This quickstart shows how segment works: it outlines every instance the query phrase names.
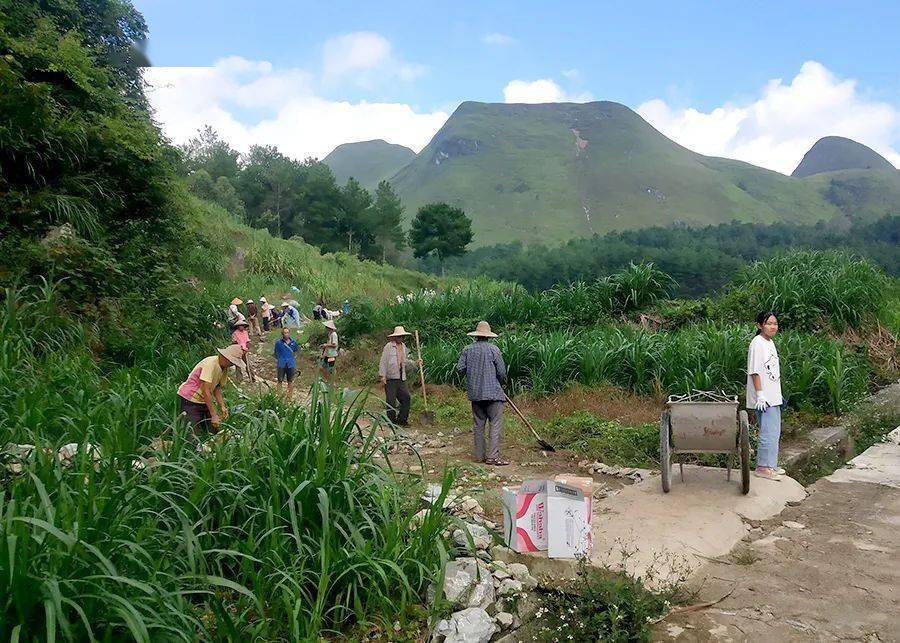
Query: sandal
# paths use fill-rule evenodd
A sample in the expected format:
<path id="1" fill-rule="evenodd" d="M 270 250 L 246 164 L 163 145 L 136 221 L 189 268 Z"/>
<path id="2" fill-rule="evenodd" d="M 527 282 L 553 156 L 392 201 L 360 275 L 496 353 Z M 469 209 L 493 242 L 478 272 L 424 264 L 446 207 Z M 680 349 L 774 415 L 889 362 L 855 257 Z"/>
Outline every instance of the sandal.
<path id="1" fill-rule="evenodd" d="M 502 458 L 491 460 L 485 460 L 485 464 L 493 466 L 505 466 L 510 464 L 510 461 L 506 460 Z"/>
<path id="2" fill-rule="evenodd" d="M 757 470 L 753 470 L 753 475 L 757 477 L 774 481 L 782 481 L 782 476 L 777 474 L 774 469 L 768 469 L 763 471 Z"/>
<path id="3" fill-rule="evenodd" d="M 786 471 L 784 468 L 778 467 L 773 469 L 774 472 L 778 475 L 782 476 L 786 475 Z"/>

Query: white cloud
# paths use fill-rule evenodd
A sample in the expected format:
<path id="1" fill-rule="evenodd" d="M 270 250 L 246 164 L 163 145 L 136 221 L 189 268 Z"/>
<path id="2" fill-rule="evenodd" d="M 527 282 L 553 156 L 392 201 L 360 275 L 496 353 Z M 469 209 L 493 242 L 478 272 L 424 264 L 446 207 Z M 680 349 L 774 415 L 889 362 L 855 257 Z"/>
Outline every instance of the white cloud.
<path id="1" fill-rule="evenodd" d="M 503 89 L 505 103 L 542 103 L 565 102 L 589 102 L 593 97 L 587 92 L 573 95 L 567 93 L 554 81 L 550 79 L 539 79 L 534 81 L 514 80 L 510 81 Z"/>
<path id="2" fill-rule="evenodd" d="M 566 69 L 561 72 L 563 76 L 570 80 L 576 80 L 580 78 L 580 71 L 574 67 L 570 69 Z"/>
<path id="3" fill-rule="evenodd" d="M 444 111 L 418 112 L 408 104 L 335 101 L 316 96 L 314 76 L 300 68 L 277 69 L 267 62 L 231 57 L 218 61 L 213 67 L 152 67 L 143 72 L 148 85 L 147 95 L 165 134 L 175 143 L 184 143 L 208 123 L 237 149 L 244 152 L 253 144 L 275 145 L 284 153 L 297 159 L 311 156 L 322 158 L 340 143 L 379 138 L 407 146 L 418 152 L 449 117 Z M 252 118 L 248 114 L 260 114 Z"/>
<path id="4" fill-rule="evenodd" d="M 331 84 L 345 80 L 349 80 L 360 86 L 369 88 L 396 80 L 410 81 L 424 74 L 426 70 L 424 66 L 402 61 L 393 54 L 391 42 L 376 32 L 360 31 L 337 36 L 326 41 L 322 48 L 323 67 L 322 72 L 323 81 Z"/>
<path id="5" fill-rule="evenodd" d="M 810 60 L 803 64 L 798 74 L 787 84 L 781 79 L 773 79 L 763 87 L 759 98 L 743 104 L 727 103 L 708 112 L 691 108 L 675 109 L 659 98 L 644 103 L 637 108 L 638 113 L 663 133 L 689 148 L 703 154 L 735 158 L 784 173 L 790 174 L 813 143 L 823 136 L 836 135 L 848 137 L 873 148 L 897 166 L 900 162 L 900 108 L 870 98 L 859 90 L 855 80 L 839 78 L 820 63 Z"/>
<path id="6" fill-rule="evenodd" d="M 482 42 L 486 44 L 503 46 L 512 44 L 516 41 L 512 36 L 500 33 L 494 32 L 486 34 L 482 38 Z"/>

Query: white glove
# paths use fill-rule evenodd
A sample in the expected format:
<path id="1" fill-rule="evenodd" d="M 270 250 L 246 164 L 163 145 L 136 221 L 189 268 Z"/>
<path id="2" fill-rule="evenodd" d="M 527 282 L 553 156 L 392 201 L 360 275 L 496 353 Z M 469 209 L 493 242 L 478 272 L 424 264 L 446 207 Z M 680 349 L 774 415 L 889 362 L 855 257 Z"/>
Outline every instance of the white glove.
<path id="1" fill-rule="evenodd" d="M 756 394 L 757 398 L 755 406 L 756 410 L 761 412 L 766 410 L 770 405 L 763 392 L 758 390 Z"/>

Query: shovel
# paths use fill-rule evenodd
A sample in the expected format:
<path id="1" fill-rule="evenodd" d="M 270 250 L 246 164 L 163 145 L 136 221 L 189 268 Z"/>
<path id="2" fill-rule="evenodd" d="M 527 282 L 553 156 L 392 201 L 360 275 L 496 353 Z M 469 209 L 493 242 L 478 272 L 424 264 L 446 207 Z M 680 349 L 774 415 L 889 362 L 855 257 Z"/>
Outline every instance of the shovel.
<path id="1" fill-rule="evenodd" d="M 423 425 L 430 425 L 434 423 L 435 417 L 434 412 L 428 410 L 427 393 L 425 384 L 424 371 L 421 356 L 421 350 L 418 330 L 414 331 L 418 360 L 418 364 L 424 408 L 420 415 L 420 420 Z"/>
<path id="2" fill-rule="evenodd" d="M 536 440 L 543 450 L 551 452 L 555 452 L 556 451 L 555 447 L 541 438 L 529 421 L 510 398 L 504 393 L 506 400 L 519 417 L 527 426 Z"/>

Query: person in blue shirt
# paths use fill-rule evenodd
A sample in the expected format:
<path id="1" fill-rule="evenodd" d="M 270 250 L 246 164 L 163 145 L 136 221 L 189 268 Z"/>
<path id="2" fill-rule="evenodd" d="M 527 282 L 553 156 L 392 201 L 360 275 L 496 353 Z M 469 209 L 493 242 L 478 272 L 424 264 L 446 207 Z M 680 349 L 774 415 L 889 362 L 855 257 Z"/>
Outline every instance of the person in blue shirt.
<path id="1" fill-rule="evenodd" d="M 274 352 L 277 362 L 277 388 L 280 394 L 283 381 L 287 380 L 287 397 L 291 398 L 293 389 L 293 383 L 296 373 L 296 364 L 295 355 L 299 349 L 297 342 L 291 336 L 290 328 L 284 327 L 281 331 L 281 338 L 275 342 L 274 348 Z"/>

